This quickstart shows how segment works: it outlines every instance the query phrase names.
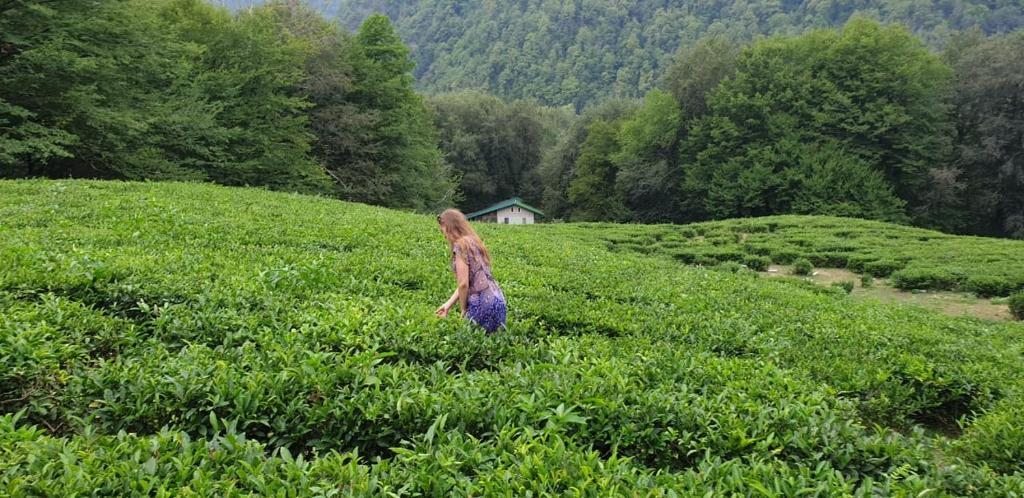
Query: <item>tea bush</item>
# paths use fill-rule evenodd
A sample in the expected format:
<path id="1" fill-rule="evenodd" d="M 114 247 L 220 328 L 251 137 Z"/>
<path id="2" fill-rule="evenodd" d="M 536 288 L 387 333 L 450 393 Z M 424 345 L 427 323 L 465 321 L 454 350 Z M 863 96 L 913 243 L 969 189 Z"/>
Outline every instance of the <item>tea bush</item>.
<path id="1" fill-rule="evenodd" d="M 1008 304 L 1012 314 L 1019 320 L 1024 320 L 1024 292 L 1021 292 L 1014 295 L 1009 298 Z"/>
<path id="2" fill-rule="evenodd" d="M 947 269 L 941 268 L 914 268 L 897 271 L 892 276 L 892 282 L 895 287 L 905 290 L 925 289 L 944 290 L 952 290 L 958 288 L 963 280 L 961 276 Z"/>
<path id="3" fill-rule="evenodd" d="M 431 312 L 453 289 L 447 250 L 431 217 L 310 197 L 202 185 L 64 181 L 0 181 L 0 448 L 0 494 L 12 496 L 123 495 L 311 496 L 452 495 L 644 495 L 956 495 L 999 496 L 1024 492 L 1019 462 L 1022 325 L 951 318 L 915 308 L 849 300 L 837 289 L 751 277 L 750 253 L 734 247 L 734 233 L 784 237 L 791 228 L 784 221 L 717 233 L 709 226 L 690 227 L 692 238 L 714 235 L 724 245 L 662 258 L 661 245 L 690 243 L 670 227 L 565 224 L 518 227 L 479 225 L 510 303 L 509 328 L 490 337 L 454 317 L 439 321 Z M 851 253 L 854 231 L 818 254 Z M 687 257 L 712 259 L 722 272 L 679 265 Z M 629 247 L 636 230 L 648 230 L 643 244 L 657 248 L 648 255 Z M 801 228 L 800 247 L 816 245 L 814 233 Z"/>
<path id="4" fill-rule="evenodd" d="M 797 258 L 793 263 L 793 274 L 798 275 L 809 275 L 813 272 L 813 267 L 810 261 L 805 258 Z"/>
<path id="5" fill-rule="evenodd" d="M 758 256 L 754 255 L 745 257 L 743 261 L 745 266 L 751 270 L 756 271 L 766 271 L 771 264 L 771 259 L 765 256 Z"/>
<path id="6" fill-rule="evenodd" d="M 1024 289 L 1024 250 L 1020 241 L 975 237 L 954 236 L 928 230 L 873 221 L 822 216 L 772 216 L 759 218 L 707 222 L 677 227 L 667 226 L 649 227 L 630 225 L 603 227 L 600 238 L 614 238 L 623 242 L 645 238 L 651 230 L 684 235 L 669 248 L 663 241 L 652 241 L 644 246 L 644 253 L 654 255 L 670 255 L 679 261 L 690 264 L 696 255 L 706 254 L 710 248 L 741 258 L 768 256 L 772 263 L 787 265 L 803 257 L 819 268 L 842 268 L 879 278 L 899 275 L 903 289 L 954 290 L 979 293 L 985 296 L 1005 296 Z"/>
<path id="7" fill-rule="evenodd" d="M 1003 277 L 989 276 L 975 276 L 967 279 L 964 285 L 965 290 L 975 293 L 980 297 L 1004 296 L 1015 290 L 1015 286 L 1009 280 Z"/>

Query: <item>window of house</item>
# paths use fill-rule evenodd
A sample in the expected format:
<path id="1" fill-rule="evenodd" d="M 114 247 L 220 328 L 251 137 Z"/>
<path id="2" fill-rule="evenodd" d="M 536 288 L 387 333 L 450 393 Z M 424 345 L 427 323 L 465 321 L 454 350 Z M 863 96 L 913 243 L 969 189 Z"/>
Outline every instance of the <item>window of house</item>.
<path id="1" fill-rule="evenodd" d="M 509 224 L 509 219 L 510 218 L 506 217 L 504 219 L 504 224 Z"/>

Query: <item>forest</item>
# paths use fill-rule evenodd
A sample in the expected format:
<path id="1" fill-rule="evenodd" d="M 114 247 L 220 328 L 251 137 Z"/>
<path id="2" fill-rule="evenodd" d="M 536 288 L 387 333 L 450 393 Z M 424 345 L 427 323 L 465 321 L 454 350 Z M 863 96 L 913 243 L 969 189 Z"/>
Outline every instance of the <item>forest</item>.
<path id="1" fill-rule="evenodd" d="M 533 60 L 537 64 L 587 83 L 566 93 L 580 100 L 570 101 L 479 77 L 438 85 L 430 73 L 442 68 L 407 24 L 419 19 L 425 32 L 444 33 L 439 19 L 477 18 L 472 9 L 489 7 L 488 22 L 502 23 L 501 8 L 556 14 L 527 2 L 444 7 L 457 11 L 451 16 L 427 17 L 432 1 L 404 9 L 388 4 L 335 4 L 340 21 L 324 16 L 330 5 L 281 0 L 233 10 L 196 0 L 16 0 L 0 5 L 0 176 L 200 181 L 263 187 L 420 211 L 455 205 L 469 211 L 515 195 L 544 209 L 549 221 L 685 222 L 778 214 L 827 214 L 898 222 L 958 233 L 1024 238 L 1024 34 L 1018 30 L 1019 5 L 950 3 L 878 7 L 871 2 L 851 12 L 796 6 L 776 12 L 770 37 L 712 22 L 700 30 L 670 16 L 671 8 L 637 3 L 627 15 L 660 12 L 638 25 L 676 34 L 663 64 L 608 51 L 604 55 L 619 72 L 648 63 L 648 81 L 625 80 L 626 92 L 582 69 Z M 614 23 L 617 16 L 569 1 L 563 5 L 589 30 L 584 14 Z M 514 71 L 545 90 L 566 87 L 524 65 Z M 465 43 L 447 40 L 446 56 L 459 57 L 460 70 L 471 71 L 475 58 L 458 56 Z M 693 14 L 699 19 L 743 19 L 724 5 Z M 516 59 L 512 51 L 482 58 L 502 65 Z M 476 42 L 500 48 L 500 41 L 480 35 Z M 558 51 L 562 45 L 540 37 L 537 44 Z M 612 94 L 587 93 L 588 84 Z M 630 30 L 628 22 L 615 29 L 618 36 Z M 378 8 L 388 15 L 365 15 Z"/>
<path id="2" fill-rule="evenodd" d="M 953 32 L 976 28 L 990 35 L 1009 32 L 1024 26 L 1024 4 L 1010 0 L 834 0 L 814 1 L 774 0 L 716 0 L 712 1 L 640 0 L 625 2 L 609 0 L 524 0 L 495 2 L 438 0 L 313 0 L 318 7 L 337 16 L 353 30 L 368 15 L 382 11 L 395 21 L 398 31 L 412 47 L 417 66 L 415 75 L 424 91 L 443 92 L 467 88 L 485 89 L 503 97 L 536 99 L 546 105 L 571 105 L 577 110 L 608 97 L 636 98 L 657 86 L 663 71 L 670 66 L 679 45 L 692 45 L 701 38 L 715 35 L 741 44 L 763 36 L 802 34 L 808 30 L 843 26 L 852 16 L 865 15 L 884 23 L 902 23 L 934 48 L 941 48 Z M 253 0 L 232 0 L 237 4 Z"/>

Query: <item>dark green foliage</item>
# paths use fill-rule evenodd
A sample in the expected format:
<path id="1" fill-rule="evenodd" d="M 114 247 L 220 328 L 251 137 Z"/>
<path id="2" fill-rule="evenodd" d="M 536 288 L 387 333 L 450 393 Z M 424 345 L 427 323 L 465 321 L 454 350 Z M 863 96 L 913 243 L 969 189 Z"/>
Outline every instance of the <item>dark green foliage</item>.
<path id="1" fill-rule="evenodd" d="M 740 55 L 734 77 L 726 80 L 712 93 L 710 114 L 692 127 L 687 148 L 695 163 L 687 174 L 687 191 L 703 199 L 710 217 L 752 216 L 788 212 L 821 212 L 893 220 L 902 218 L 902 204 L 892 192 L 915 208 L 920 205 L 917 192 L 926 186 L 929 165 L 944 161 L 949 150 L 949 121 L 943 102 L 950 71 L 918 41 L 902 28 L 886 27 L 865 19 L 854 19 L 840 31 L 816 31 L 797 38 L 774 38 L 754 43 Z"/>
<path id="2" fill-rule="evenodd" d="M 852 292 L 856 284 L 852 281 L 842 281 L 840 282 L 835 282 L 831 285 L 841 289 L 848 294 Z"/>
<path id="3" fill-rule="evenodd" d="M 962 216 L 967 218 L 963 226 L 971 233 L 1024 238 L 1024 155 L 1020 154 L 1021 138 L 1024 134 L 1024 123 L 1019 118 L 1024 112 L 1024 57 L 1024 31 L 987 40 L 966 36 L 949 46 L 947 54 L 956 75 L 955 98 L 958 132 L 957 188 L 961 189 L 966 200 Z"/>
<path id="4" fill-rule="evenodd" d="M 413 92 L 408 50 L 394 33 L 385 17 L 368 19 L 365 31 L 353 38 L 306 6 L 281 0 L 234 14 L 200 0 L 98 0 L 91 2 L 19 2 L 4 5 L 0 59 L 0 176 L 92 177 L 113 179 L 211 181 L 223 184 L 263 186 L 279 190 L 325 194 L 405 208 L 434 209 L 455 199 L 455 185 L 438 149 L 433 125 L 419 96 Z"/>
<path id="5" fill-rule="evenodd" d="M 992 276 L 972 276 L 965 281 L 964 285 L 964 289 L 981 297 L 1005 296 L 1016 290 L 1016 285 L 1004 277 Z"/>
<path id="6" fill-rule="evenodd" d="M 670 94 L 654 89 L 645 98 L 643 106 L 629 119 L 624 122 L 618 135 L 619 149 L 612 158 L 618 169 L 615 179 L 616 190 L 620 193 L 631 213 L 631 219 L 642 222 L 669 221 L 678 221 L 681 215 L 679 187 L 683 178 L 678 163 L 678 142 L 681 130 L 682 118 L 677 102 Z"/>
<path id="7" fill-rule="evenodd" d="M 891 274 L 892 282 L 895 287 L 905 290 L 929 289 L 942 290 L 951 290 L 957 288 L 963 280 L 961 276 L 945 268 L 925 268 L 914 268 L 901 270 Z"/>
<path id="8" fill-rule="evenodd" d="M 898 198 L 884 176 L 867 162 L 844 152 L 832 146 L 824 146 L 799 154 L 797 172 L 799 178 L 789 211 L 795 214 L 817 214 L 898 222 L 907 220 L 904 212 L 905 202 Z"/>
<path id="9" fill-rule="evenodd" d="M 772 262 L 771 258 L 764 256 L 750 255 L 744 257 L 743 264 L 753 271 L 766 271 Z"/>
<path id="10" fill-rule="evenodd" d="M 675 99 L 682 112 L 685 121 L 689 122 L 705 115 L 709 112 L 708 97 L 722 80 L 733 75 L 735 71 L 737 57 L 740 51 L 739 45 L 719 36 L 712 36 L 698 40 L 694 45 L 683 44 L 676 54 L 672 64 L 664 73 L 662 85 Z"/>
<path id="11" fill-rule="evenodd" d="M 446 158 L 460 178 L 460 188 L 465 200 L 460 205 L 465 212 L 477 211 L 492 204 L 515 196 L 535 205 L 541 205 L 543 189 L 538 168 L 545 150 L 549 149 L 557 139 L 562 124 L 569 120 L 568 116 L 560 115 L 524 101 L 506 103 L 494 96 L 476 92 L 464 92 L 433 97 L 429 101 L 440 136 L 440 146 Z"/>
<path id="12" fill-rule="evenodd" d="M 395 21 L 403 38 L 413 45 L 418 68 L 416 75 L 425 89 L 438 92 L 477 87 L 507 98 L 537 98 L 546 105 L 570 104 L 579 109 L 608 97 L 639 97 L 655 86 L 673 62 L 673 55 L 680 46 L 688 47 L 704 36 L 733 40 L 751 40 L 759 35 L 798 34 L 810 28 L 841 26 L 859 12 L 887 22 L 904 24 L 936 45 L 944 41 L 949 32 L 977 26 L 990 33 L 1005 32 L 1024 26 L 1024 9 L 1018 3 L 975 0 L 926 1 L 909 3 L 890 0 L 865 0 L 853 3 L 809 2 L 724 1 L 697 3 L 638 0 L 625 4 L 603 0 L 574 1 L 536 0 L 517 2 L 455 2 L 428 0 L 411 3 L 400 0 L 344 0 L 339 2 L 314 0 L 313 4 L 325 3 L 325 10 L 337 12 L 343 22 L 354 29 L 371 13 L 384 12 Z M 247 6 L 248 0 L 229 0 Z"/>
<path id="13" fill-rule="evenodd" d="M 871 274 L 861 275 L 860 282 L 861 280 L 861 286 L 866 288 L 874 286 L 874 278 Z"/>
<path id="14" fill-rule="evenodd" d="M 809 260 L 805 258 L 797 258 L 793 263 L 793 274 L 798 275 L 810 275 L 813 269 L 813 266 Z"/>
<path id="15" fill-rule="evenodd" d="M 872 276 L 881 278 L 890 276 L 893 272 L 897 271 L 905 267 L 905 264 L 899 261 L 888 259 L 884 259 L 882 260 L 872 261 L 864 263 L 860 270 Z"/>
<path id="16" fill-rule="evenodd" d="M 568 190 L 575 173 L 576 164 L 580 155 L 583 144 L 587 139 L 590 126 L 596 121 L 615 122 L 628 117 L 637 107 L 634 102 L 621 100 L 609 100 L 588 109 L 573 121 L 570 127 L 562 133 L 557 143 L 546 151 L 538 169 L 544 188 L 542 205 L 548 218 L 559 219 L 571 218 L 571 208 L 568 197 Z"/>
<path id="17" fill-rule="evenodd" d="M 395 32 L 386 16 L 376 15 L 367 19 L 354 38 L 352 64 L 355 83 L 347 98 L 349 104 L 371 119 L 362 124 L 362 141 L 346 153 L 339 151 L 328 168 L 346 199 L 389 206 L 419 209 L 435 209 L 451 203 L 455 197 L 455 187 L 437 144 L 437 136 L 429 113 L 421 97 L 414 92 L 411 72 L 414 66 L 407 48 Z"/>
<path id="18" fill-rule="evenodd" d="M 619 125 L 599 120 L 591 124 L 587 131 L 587 138 L 580 148 L 580 152 L 574 168 L 573 178 L 568 189 L 568 200 L 572 210 L 572 219 L 578 221 L 623 220 L 627 218 L 628 212 L 620 193 L 614 188 L 618 169 L 611 158 L 621 150 L 617 138 L 619 130 Z"/>
<path id="19" fill-rule="evenodd" d="M 11 40 L 0 77 L 0 123 L 13 129 L 0 142 L 0 161 L 6 176 L 74 176 L 139 179 L 210 180 L 233 185 L 263 185 L 282 190 L 324 192 L 329 182 L 319 167 L 305 155 L 309 148 L 303 99 L 289 93 L 301 77 L 301 51 L 293 41 L 279 39 L 269 17 L 258 11 L 233 17 L 198 0 L 124 1 L 107 0 L 94 2 L 49 2 L 13 9 L 26 17 L 2 30 Z"/>
<path id="20" fill-rule="evenodd" d="M 1010 309 L 1012 313 L 1016 318 L 1020 320 L 1024 320 L 1024 292 L 1018 292 L 1010 297 L 1008 302 Z"/>

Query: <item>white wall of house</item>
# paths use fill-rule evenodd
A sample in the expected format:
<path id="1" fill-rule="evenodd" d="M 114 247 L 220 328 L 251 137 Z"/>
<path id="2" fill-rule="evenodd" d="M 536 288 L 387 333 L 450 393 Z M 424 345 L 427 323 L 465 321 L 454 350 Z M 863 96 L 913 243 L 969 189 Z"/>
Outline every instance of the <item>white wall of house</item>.
<path id="1" fill-rule="evenodd" d="M 512 206 L 507 208 L 502 209 L 497 212 L 497 223 L 502 224 L 532 224 L 535 222 L 534 213 L 518 206 Z"/>

